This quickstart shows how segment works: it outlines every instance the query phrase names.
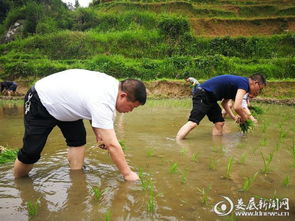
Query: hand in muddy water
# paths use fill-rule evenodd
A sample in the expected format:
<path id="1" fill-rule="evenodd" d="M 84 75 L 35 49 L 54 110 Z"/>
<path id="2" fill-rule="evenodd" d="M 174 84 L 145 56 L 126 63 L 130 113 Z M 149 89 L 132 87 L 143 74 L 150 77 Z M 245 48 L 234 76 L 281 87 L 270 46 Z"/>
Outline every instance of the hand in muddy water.
<path id="1" fill-rule="evenodd" d="M 139 180 L 139 176 L 137 175 L 138 174 L 132 171 L 130 173 L 125 176 L 124 177 L 125 180 L 128 181 L 135 181 Z"/>

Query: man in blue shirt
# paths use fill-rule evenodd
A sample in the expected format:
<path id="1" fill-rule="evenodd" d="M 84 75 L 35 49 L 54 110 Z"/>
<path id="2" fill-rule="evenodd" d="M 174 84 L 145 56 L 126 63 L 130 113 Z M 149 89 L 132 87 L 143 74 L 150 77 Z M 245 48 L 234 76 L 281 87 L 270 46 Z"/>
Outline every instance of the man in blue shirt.
<path id="1" fill-rule="evenodd" d="M 0 83 L 1 87 L 1 93 L 6 93 L 10 96 L 11 94 L 16 92 L 17 85 L 16 82 L 10 81 L 5 81 Z"/>
<path id="2" fill-rule="evenodd" d="M 231 75 L 222 75 L 214 77 L 199 85 L 193 96 L 193 108 L 191 112 L 187 123 L 183 125 L 180 129 L 177 134 L 176 139 L 180 140 L 185 138 L 189 132 L 197 126 L 206 114 L 210 121 L 214 123 L 212 134 L 215 135 L 222 135 L 222 132 L 224 124 L 224 119 L 222 116 L 221 109 L 217 102 L 218 101 L 223 100 L 221 104 L 227 112 L 230 111 L 229 103 L 230 99 L 235 100 L 234 107 L 235 112 L 237 113 L 236 120 L 237 123 L 242 123 L 246 121 L 250 117 L 243 111 L 242 104 L 243 96 L 248 92 L 250 98 L 256 97 L 262 90 L 266 85 L 266 80 L 262 75 L 258 74 L 254 74 L 248 78 L 239 76 Z"/>

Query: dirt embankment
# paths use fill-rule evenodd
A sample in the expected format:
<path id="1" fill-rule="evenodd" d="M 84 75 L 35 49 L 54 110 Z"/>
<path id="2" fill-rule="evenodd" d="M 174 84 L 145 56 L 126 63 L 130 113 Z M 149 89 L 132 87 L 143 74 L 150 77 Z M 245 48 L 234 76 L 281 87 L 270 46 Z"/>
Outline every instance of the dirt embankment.
<path id="1" fill-rule="evenodd" d="M 145 82 L 146 88 L 147 86 L 148 97 L 157 99 L 162 98 L 187 98 L 191 96 L 191 88 L 188 82 L 177 80 L 157 80 Z M 258 102 L 269 103 L 282 104 L 291 105 L 295 105 L 295 82 L 269 82 L 267 86 L 263 92 L 260 97 L 253 99 Z M 0 99 L 12 99 L 16 100 L 19 99 L 23 99 L 24 96 L 29 87 L 27 82 L 19 82 L 19 87 L 18 87 L 16 96 L 9 97 L 5 96 L 1 96 Z"/>

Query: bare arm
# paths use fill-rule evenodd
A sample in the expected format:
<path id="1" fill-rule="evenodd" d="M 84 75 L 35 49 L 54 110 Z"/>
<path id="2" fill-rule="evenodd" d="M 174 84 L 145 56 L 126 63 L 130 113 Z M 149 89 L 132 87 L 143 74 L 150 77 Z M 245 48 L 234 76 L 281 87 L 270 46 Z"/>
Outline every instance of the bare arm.
<path id="1" fill-rule="evenodd" d="M 230 105 L 229 106 L 230 100 L 231 99 L 224 99 L 221 103 L 221 104 L 224 109 L 230 116 L 233 120 L 236 120 L 236 117 L 232 111 Z"/>
<path id="2" fill-rule="evenodd" d="M 236 112 L 241 118 L 241 123 L 245 122 L 248 118 L 248 117 L 244 110 L 243 111 L 242 103 L 243 97 L 246 93 L 246 91 L 242 89 L 238 89 L 235 99 L 234 105 L 234 109 Z"/>
<path id="3" fill-rule="evenodd" d="M 93 128 L 95 134 L 98 140 L 100 137 L 106 146 L 109 152 L 113 162 L 114 162 L 118 169 L 127 181 L 134 181 L 139 179 L 138 175 L 130 169 L 130 168 L 125 158 L 125 156 L 121 146 L 118 141 L 114 130 L 112 129 L 105 129 Z"/>

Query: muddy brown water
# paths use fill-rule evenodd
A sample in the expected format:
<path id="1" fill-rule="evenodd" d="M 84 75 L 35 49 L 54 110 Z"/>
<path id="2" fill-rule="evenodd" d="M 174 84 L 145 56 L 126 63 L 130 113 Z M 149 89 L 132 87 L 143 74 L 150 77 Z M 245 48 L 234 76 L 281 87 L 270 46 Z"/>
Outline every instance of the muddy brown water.
<path id="1" fill-rule="evenodd" d="M 64 139 L 57 127 L 49 137 L 41 158 L 27 178 L 15 180 L 12 175 L 12 163 L 0 164 L 0 220 L 30 220 L 27 203 L 38 201 L 40 206 L 36 215 L 30 219 L 35 220 L 105 220 L 108 211 L 111 215 L 111 220 L 249 220 L 295 220 L 295 159 L 292 158 L 291 149 L 294 145 L 295 125 L 295 107 L 289 106 L 258 104 L 266 112 L 258 117 L 259 123 L 251 132 L 245 135 L 241 134 L 236 124 L 229 119 L 226 119 L 225 135 L 221 137 L 211 137 L 211 124 L 206 118 L 184 141 L 177 143 L 174 138 L 178 130 L 187 119 L 191 107 L 190 99 L 177 100 L 170 99 L 166 100 L 151 100 L 145 105 L 128 114 L 118 114 L 115 125 L 119 140 L 124 142 L 126 157 L 131 167 L 136 171 L 142 170 L 146 181 L 150 180 L 154 187 L 153 191 L 144 189 L 140 182 L 133 183 L 125 182 L 110 159 L 107 152 L 95 147 L 95 138 L 87 121 L 85 121 L 88 134 L 84 171 L 69 171 L 66 157 L 67 151 Z M 8 103 L 0 104 L 0 145 L 17 148 L 21 146 L 23 131 L 22 103 Z M 237 211 L 236 206 L 242 201 L 246 212 L 277 212 L 275 217 L 249 214 L 244 217 L 232 215 Z M 264 166 L 261 153 L 267 158 L 273 152 L 273 159 L 270 164 L 271 171 L 265 174 L 260 171 Z M 248 191 L 241 191 L 246 178 L 252 176 L 257 172 L 257 177 Z M 224 179 L 227 163 L 232 156 L 234 160 L 229 179 Z M 232 209 L 230 214 L 221 217 L 215 213 L 214 206 L 222 201 L 218 211 L 224 214 Z M 102 194 L 97 200 L 91 190 L 93 186 L 101 189 Z M 268 202 L 281 203 L 280 209 L 270 206 Z M 148 209 L 148 202 L 153 202 L 154 209 Z M 289 176 L 288 187 L 282 183 Z M 264 207 L 259 207 L 259 203 L 265 203 Z M 250 202 L 255 202 L 256 210 Z"/>

